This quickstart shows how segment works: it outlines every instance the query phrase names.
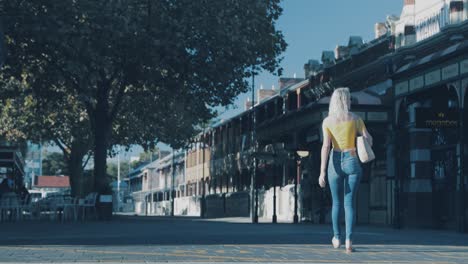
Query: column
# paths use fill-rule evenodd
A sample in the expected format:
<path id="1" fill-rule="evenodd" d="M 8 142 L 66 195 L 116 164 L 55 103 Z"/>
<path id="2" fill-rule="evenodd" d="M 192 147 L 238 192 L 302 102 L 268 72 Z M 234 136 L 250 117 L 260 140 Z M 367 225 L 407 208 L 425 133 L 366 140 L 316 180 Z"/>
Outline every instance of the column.
<path id="1" fill-rule="evenodd" d="M 433 168 L 431 160 L 431 149 L 430 151 L 432 130 L 430 129 L 422 129 L 411 127 L 409 130 L 409 142 L 410 174 L 410 178 L 404 180 L 404 184 L 403 189 L 407 191 L 407 206 L 405 223 L 409 226 L 422 227 L 433 227 L 433 222 L 432 201 L 433 197 L 432 192 L 432 184 Z M 414 123 L 416 120 L 416 113 L 415 109 L 421 105 L 419 103 L 415 103 L 409 106 L 410 118 L 410 123 Z"/>

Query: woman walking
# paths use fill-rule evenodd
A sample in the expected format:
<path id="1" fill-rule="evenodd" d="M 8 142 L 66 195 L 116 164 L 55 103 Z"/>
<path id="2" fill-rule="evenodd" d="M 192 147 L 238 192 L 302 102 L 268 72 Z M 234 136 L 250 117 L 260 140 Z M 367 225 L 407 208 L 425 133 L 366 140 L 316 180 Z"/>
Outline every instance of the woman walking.
<path id="1" fill-rule="evenodd" d="M 362 169 L 357 154 L 355 141 L 358 135 L 364 136 L 372 146 L 372 138 L 366 128 L 362 119 L 354 113 L 350 112 L 351 100 L 350 92 L 348 88 L 338 88 L 333 93 L 330 101 L 328 117 L 325 118 L 322 125 L 323 133 L 323 143 L 321 153 L 321 171 L 319 179 L 320 186 L 324 188 L 326 184 L 325 175 L 328 175 L 328 180 L 333 200 L 331 213 L 333 230 L 334 235 L 332 239 L 332 244 L 334 248 L 339 248 L 341 244 L 340 217 L 340 209 L 344 203 L 346 233 L 345 240 L 346 253 L 354 251 L 352 245 L 354 221 L 354 202 L 362 173 Z"/>

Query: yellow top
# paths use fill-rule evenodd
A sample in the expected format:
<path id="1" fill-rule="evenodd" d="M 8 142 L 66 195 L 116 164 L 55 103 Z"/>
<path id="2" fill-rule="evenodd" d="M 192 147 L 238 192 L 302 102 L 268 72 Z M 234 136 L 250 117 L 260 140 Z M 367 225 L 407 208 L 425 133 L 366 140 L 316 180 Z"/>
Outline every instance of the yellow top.
<path id="1" fill-rule="evenodd" d="M 328 134 L 332 141 L 333 148 L 336 149 L 342 150 L 355 148 L 357 146 L 355 145 L 356 133 L 359 131 L 361 135 L 365 128 L 364 121 L 360 118 L 354 120 L 346 121 L 335 124 L 329 124 L 329 122 L 323 122 L 323 132 Z"/>

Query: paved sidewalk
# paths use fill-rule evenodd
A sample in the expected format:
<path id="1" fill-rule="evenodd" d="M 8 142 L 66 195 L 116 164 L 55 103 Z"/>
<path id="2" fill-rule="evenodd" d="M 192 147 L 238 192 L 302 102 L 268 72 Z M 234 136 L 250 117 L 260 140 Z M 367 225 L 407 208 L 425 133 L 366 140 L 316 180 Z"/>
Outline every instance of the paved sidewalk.
<path id="1" fill-rule="evenodd" d="M 237 218 L 204 220 L 196 218 L 171 217 L 144 217 L 120 216 L 109 222 L 67 223 L 36 222 L 4 223 L 0 226 L 0 262 L 58 262 L 121 262 L 125 263 L 172 262 L 229 262 L 336 263 L 468 263 L 468 235 L 447 231 L 425 230 L 397 230 L 386 228 L 367 227 L 357 226 L 355 236 L 356 252 L 347 255 L 342 249 L 333 249 L 330 244 L 331 234 L 330 226 L 306 224 L 250 224 L 246 218 Z"/>

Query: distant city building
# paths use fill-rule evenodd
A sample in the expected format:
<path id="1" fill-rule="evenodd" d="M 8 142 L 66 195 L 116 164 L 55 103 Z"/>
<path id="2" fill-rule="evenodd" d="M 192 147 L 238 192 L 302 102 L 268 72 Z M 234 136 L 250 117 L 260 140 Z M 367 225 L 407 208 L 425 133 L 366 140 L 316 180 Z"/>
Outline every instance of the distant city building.
<path id="1" fill-rule="evenodd" d="M 26 148 L 24 144 L 18 144 L 10 142 L 0 138 L 0 182 L 8 178 L 13 180 L 13 184 L 12 189 L 16 191 L 20 190 L 24 184 L 24 160 L 23 156 Z"/>
<path id="2" fill-rule="evenodd" d="M 26 188 L 30 189 L 34 180 L 35 175 L 42 175 L 42 162 L 43 158 L 42 153 L 42 145 L 40 144 L 36 144 L 28 141 L 27 146 L 27 150 L 25 160 L 25 176 L 24 180 Z"/>

